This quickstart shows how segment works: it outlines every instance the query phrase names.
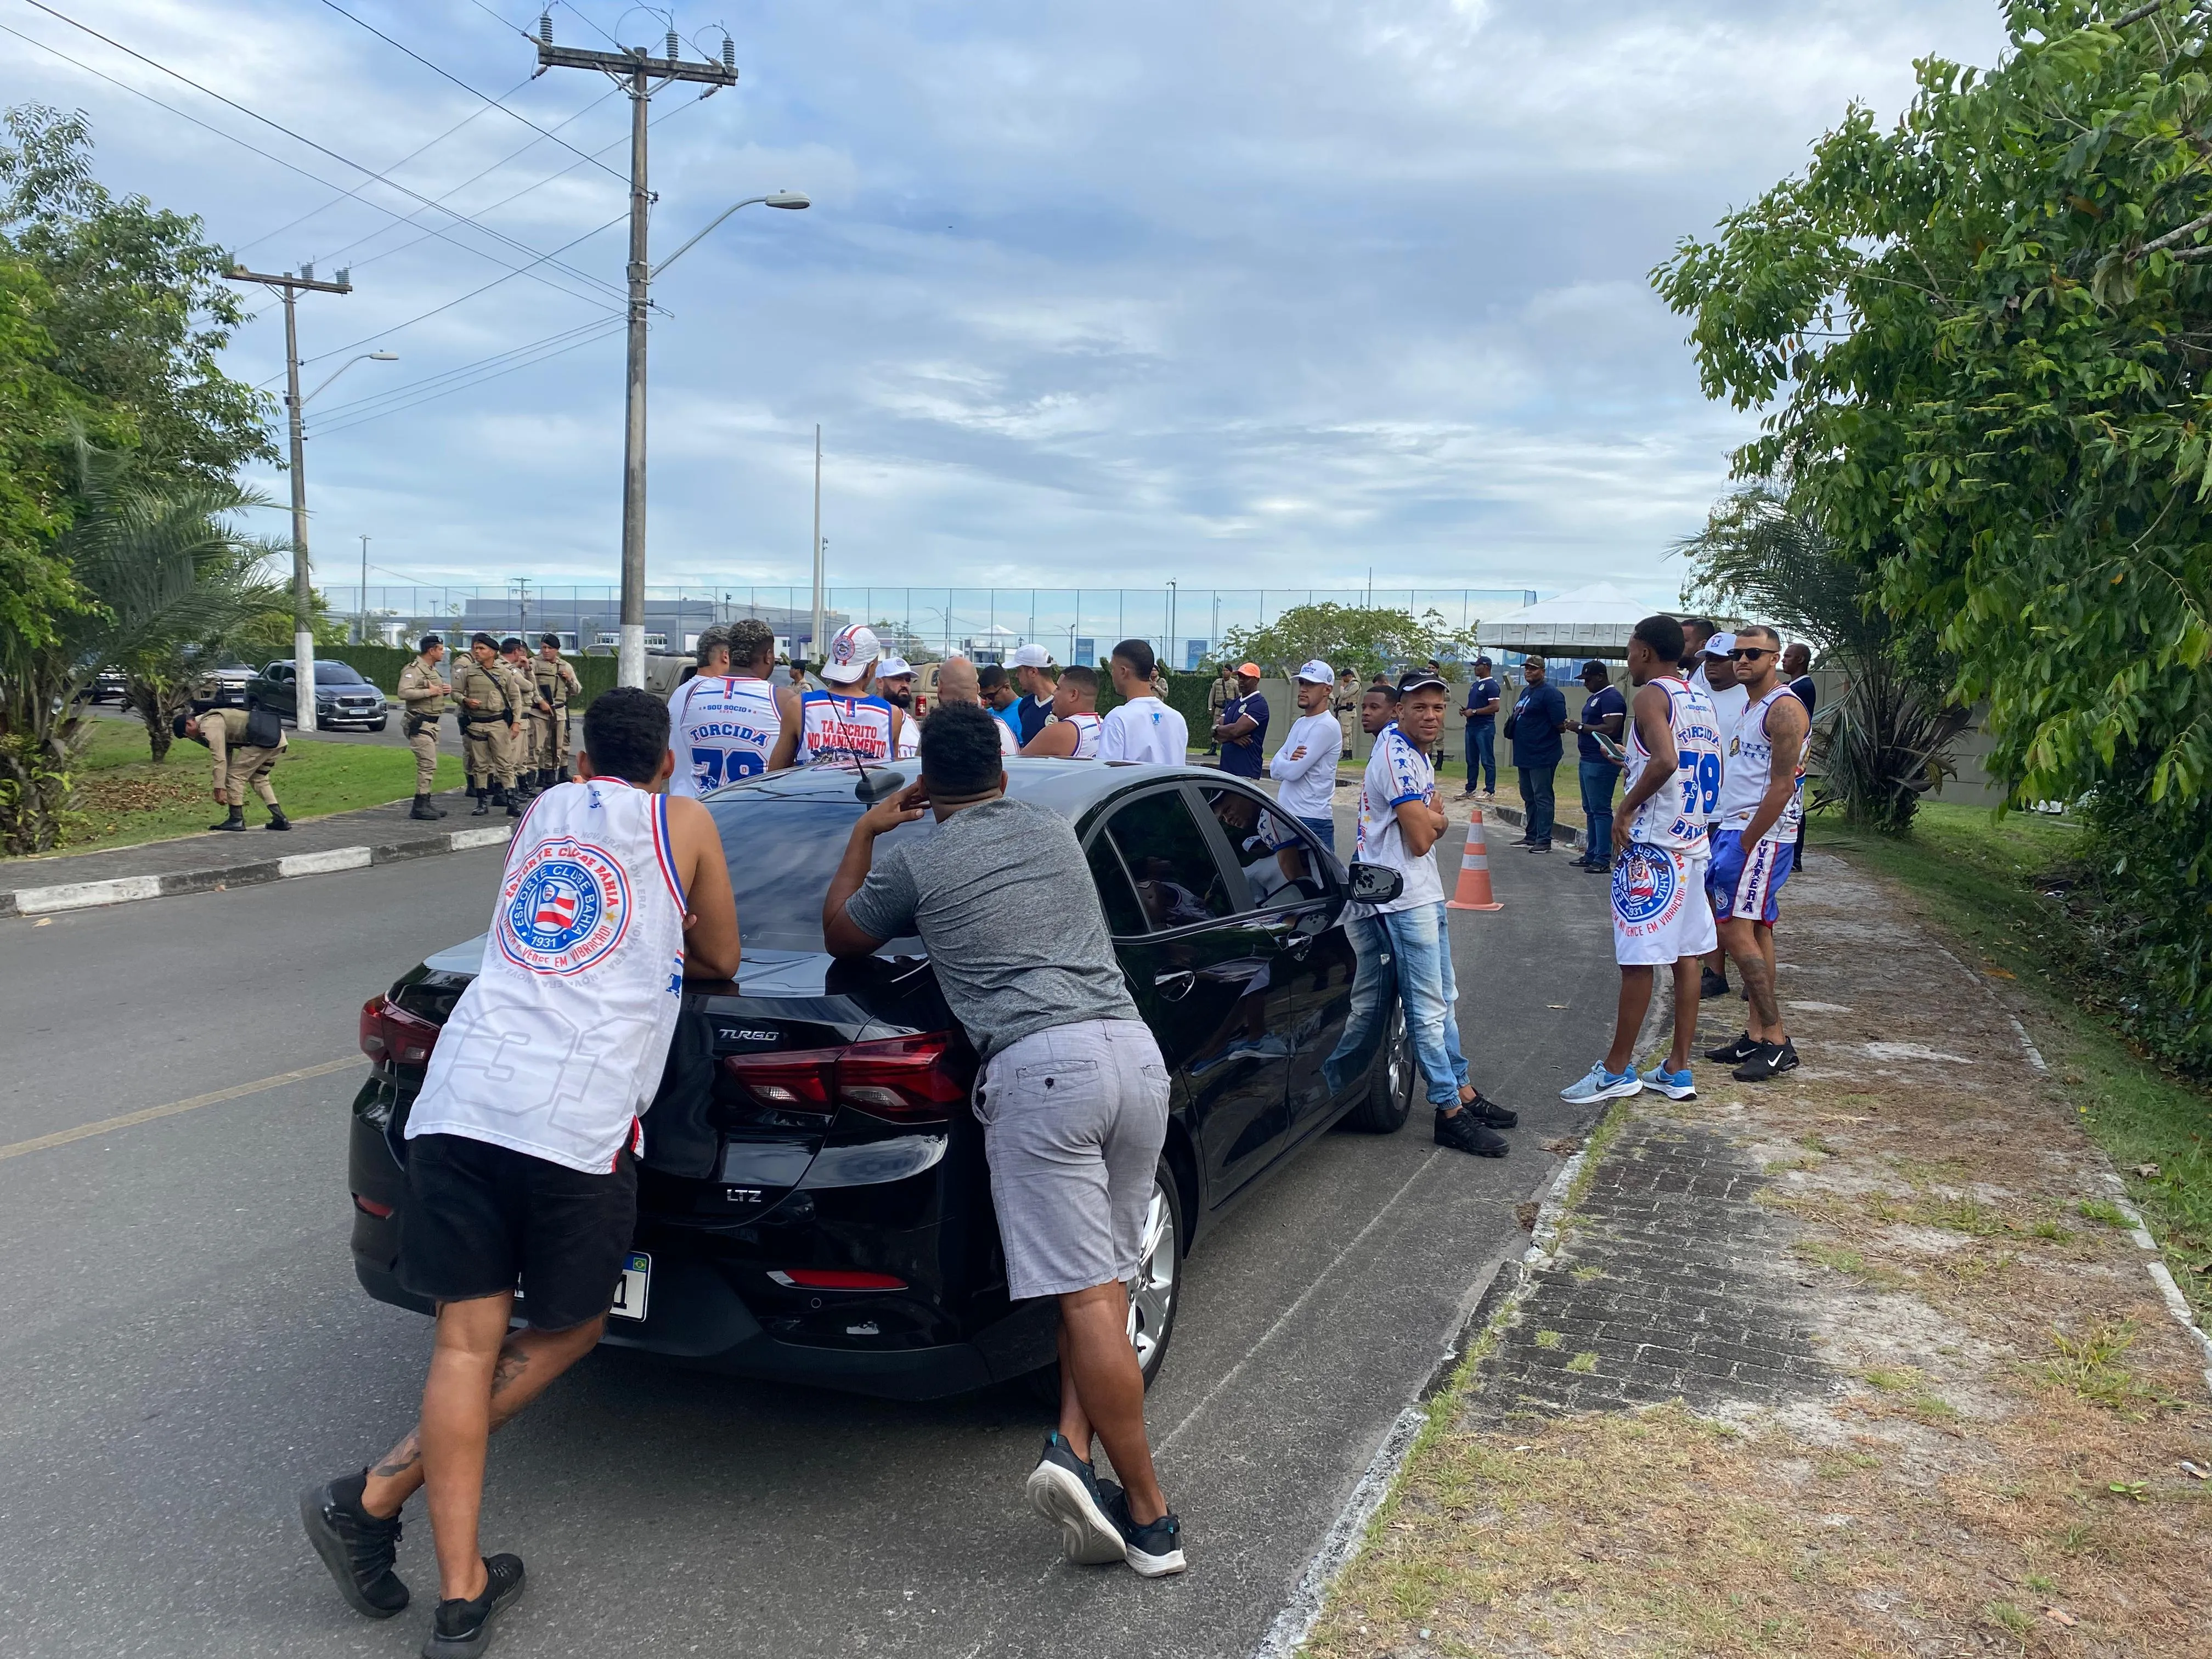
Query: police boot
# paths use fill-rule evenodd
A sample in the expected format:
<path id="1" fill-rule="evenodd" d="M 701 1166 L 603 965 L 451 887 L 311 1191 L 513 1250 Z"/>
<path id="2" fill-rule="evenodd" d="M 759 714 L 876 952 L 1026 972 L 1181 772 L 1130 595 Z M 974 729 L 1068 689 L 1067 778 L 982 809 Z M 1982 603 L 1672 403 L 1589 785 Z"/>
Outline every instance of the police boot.
<path id="1" fill-rule="evenodd" d="M 265 828 L 272 831 L 289 831 L 293 826 L 279 805 L 272 802 L 269 806 L 270 820 Z"/>
<path id="2" fill-rule="evenodd" d="M 555 775 L 556 782 L 564 784 L 572 781 L 570 768 L 564 765 L 558 769 Z"/>
<path id="3" fill-rule="evenodd" d="M 230 806 L 226 820 L 208 826 L 212 830 L 242 831 L 246 829 L 242 806 Z"/>
<path id="4" fill-rule="evenodd" d="M 541 793 L 554 787 L 556 781 L 553 771 L 549 769 L 540 769 L 535 775 L 535 787 L 538 792 Z"/>
<path id="5" fill-rule="evenodd" d="M 434 820 L 441 818 L 446 815 L 444 811 L 433 806 L 429 796 L 426 793 L 417 793 L 414 798 L 412 806 L 409 816 L 411 819 L 422 820 Z"/>
<path id="6" fill-rule="evenodd" d="M 477 803 L 470 816 L 486 816 L 489 812 L 488 792 L 483 787 L 476 787 L 470 791 Z"/>
<path id="7" fill-rule="evenodd" d="M 519 790 L 511 789 L 506 793 L 505 803 L 507 817 L 520 818 L 523 812 L 526 799 Z"/>

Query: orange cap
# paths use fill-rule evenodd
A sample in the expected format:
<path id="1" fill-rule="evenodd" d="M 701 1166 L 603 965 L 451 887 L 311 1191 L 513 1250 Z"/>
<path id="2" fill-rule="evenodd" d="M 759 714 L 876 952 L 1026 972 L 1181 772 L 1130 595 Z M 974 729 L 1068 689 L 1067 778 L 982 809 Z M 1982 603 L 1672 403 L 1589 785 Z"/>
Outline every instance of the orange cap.
<path id="1" fill-rule="evenodd" d="M 1249 661 L 1238 665 L 1237 672 L 1240 676 L 1247 676 L 1257 678 L 1261 677 L 1261 671 L 1256 664 Z"/>

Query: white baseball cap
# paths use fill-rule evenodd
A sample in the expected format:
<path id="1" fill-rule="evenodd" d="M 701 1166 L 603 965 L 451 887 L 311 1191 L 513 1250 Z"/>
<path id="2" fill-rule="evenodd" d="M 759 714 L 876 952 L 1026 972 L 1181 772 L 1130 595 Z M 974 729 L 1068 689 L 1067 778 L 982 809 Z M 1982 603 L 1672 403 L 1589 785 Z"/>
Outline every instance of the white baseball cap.
<path id="1" fill-rule="evenodd" d="M 1725 659 L 1736 647 L 1736 635 L 1732 632 L 1715 633 L 1702 647 L 1701 655 Z"/>
<path id="2" fill-rule="evenodd" d="M 1334 678 L 1334 672 L 1327 662 L 1317 659 L 1308 661 L 1297 672 L 1295 678 L 1300 681 L 1327 685 L 1333 684 Z"/>
<path id="3" fill-rule="evenodd" d="M 915 672 L 902 656 L 892 655 L 883 659 L 877 665 L 877 676 L 878 679 L 902 676 L 910 676 Z"/>
<path id="4" fill-rule="evenodd" d="M 880 652 L 880 643 L 873 630 L 866 624 L 848 624 L 832 636 L 821 673 L 824 678 L 837 684 L 849 684 L 860 680 L 875 665 Z"/>
<path id="5" fill-rule="evenodd" d="M 1040 643 L 1031 642 L 1018 646 L 1012 657 L 1011 665 L 1017 667 L 1042 668 L 1050 665 L 1050 658 L 1046 647 Z"/>

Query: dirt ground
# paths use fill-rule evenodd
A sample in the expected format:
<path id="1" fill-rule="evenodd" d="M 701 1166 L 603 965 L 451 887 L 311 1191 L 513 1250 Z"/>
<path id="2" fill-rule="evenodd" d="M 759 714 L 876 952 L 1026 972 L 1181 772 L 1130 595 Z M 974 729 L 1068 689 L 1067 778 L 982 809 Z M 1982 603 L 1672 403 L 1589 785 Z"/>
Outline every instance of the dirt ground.
<path id="1" fill-rule="evenodd" d="M 1694 1103 L 1640 1096 L 1611 1127 L 1721 1135 L 1749 1171 L 1764 1220 L 1754 1246 L 1827 1380 L 1804 1398 L 1743 1395 L 1595 1410 L 1531 1408 L 1500 1356 L 1547 1317 L 1541 1287 L 1475 1349 L 1304 1650 L 1333 1659 L 1378 1655 L 2212 1655 L 2212 1415 L 2203 1348 L 2172 1318 L 2108 1182 L 2103 1157 L 2076 1127 L 2065 1078 L 2043 1073 L 1996 987 L 1919 928 L 1899 893 L 1825 855 L 1785 891 L 1778 977 L 1802 1067 L 1774 1085 L 1743 1085 L 1703 1061 Z M 1603 1280 L 1634 1243 L 1569 1217 L 1558 1262 L 1569 1280 Z M 1742 1006 L 1732 1000 L 1705 1008 L 1700 1047 L 1734 1036 Z"/>

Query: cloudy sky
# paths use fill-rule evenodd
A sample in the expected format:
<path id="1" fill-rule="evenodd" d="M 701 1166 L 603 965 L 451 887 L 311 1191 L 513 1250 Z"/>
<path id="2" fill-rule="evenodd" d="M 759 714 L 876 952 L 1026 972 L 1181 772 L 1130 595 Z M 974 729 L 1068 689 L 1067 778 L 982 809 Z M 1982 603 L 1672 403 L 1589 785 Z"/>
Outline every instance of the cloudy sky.
<path id="1" fill-rule="evenodd" d="M 825 428 L 825 532 L 840 581 L 1076 586 L 1358 586 L 1568 588 L 1601 579 L 1663 598 L 1680 580 L 1662 548 L 1699 523 L 1747 419 L 1702 403 L 1681 335 L 1644 280 L 1673 245 L 1794 167 L 1852 98 L 1899 110 L 1918 54 L 1990 63 L 2003 44 L 1994 0 L 1165 0 L 783 3 L 675 11 L 693 56 L 733 35 L 741 86 L 703 101 L 672 88 L 653 102 L 654 252 L 663 256 L 734 199 L 789 186 L 811 194 L 806 213 L 745 208 L 660 281 L 652 344 L 652 579 L 768 583 L 805 580 L 813 424 Z M 289 137 L 21 0 L 0 0 L 5 94 L 88 112 L 106 181 L 192 213 L 258 269 L 351 265 L 356 292 L 301 305 L 309 386 L 355 351 L 393 349 L 398 363 L 358 363 L 314 402 L 308 469 L 320 568 L 346 581 L 362 532 L 379 567 L 431 580 L 611 580 L 618 543 L 627 100 L 589 73 L 530 76 L 538 4 L 505 0 L 52 0 L 54 9 L 300 135 Z M 670 14 L 597 0 L 551 9 L 563 44 L 659 40 Z M 282 318 L 272 304 L 237 340 L 233 371 L 259 381 L 282 374 Z"/>

